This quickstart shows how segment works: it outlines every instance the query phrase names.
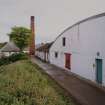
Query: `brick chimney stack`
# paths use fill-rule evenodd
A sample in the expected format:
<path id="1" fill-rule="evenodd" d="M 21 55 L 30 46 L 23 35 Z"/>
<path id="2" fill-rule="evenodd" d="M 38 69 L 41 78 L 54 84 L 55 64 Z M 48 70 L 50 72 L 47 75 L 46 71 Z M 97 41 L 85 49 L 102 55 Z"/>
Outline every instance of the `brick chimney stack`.
<path id="1" fill-rule="evenodd" d="M 34 20 L 34 16 L 31 16 L 31 30 L 30 43 L 30 55 L 35 55 L 35 33 Z"/>

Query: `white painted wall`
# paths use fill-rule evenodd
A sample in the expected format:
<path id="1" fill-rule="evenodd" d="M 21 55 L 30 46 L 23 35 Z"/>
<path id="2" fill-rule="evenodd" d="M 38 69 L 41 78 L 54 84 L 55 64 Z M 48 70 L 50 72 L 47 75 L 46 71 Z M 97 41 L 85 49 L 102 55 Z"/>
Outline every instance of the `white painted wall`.
<path id="1" fill-rule="evenodd" d="M 50 50 L 50 61 L 51 63 L 59 66 L 63 68 L 65 68 L 65 54 L 63 53 L 71 53 L 73 48 L 74 52 L 78 47 L 76 40 L 76 36 L 78 36 L 78 26 L 76 26 L 67 31 L 58 38 L 51 47 Z M 62 45 L 62 38 L 65 37 L 66 37 L 66 45 L 64 48 Z M 55 52 L 58 52 L 58 58 L 55 58 Z"/>
<path id="2" fill-rule="evenodd" d="M 100 57 L 98 57 L 103 59 L 103 85 L 105 85 L 105 46 L 105 16 L 104 16 L 102 17 L 101 17 L 86 21 L 77 25 L 76 25 L 62 34 L 54 43 L 51 47 L 50 50 L 50 63 L 54 64 L 65 69 L 65 54 L 63 53 L 71 53 L 71 71 L 77 74 L 93 81 L 96 81 L 96 69 L 93 65 L 95 64 L 95 60 L 97 57 L 97 52 L 100 52 Z M 64 48 L 62 45 L 62 38 L 65 37 L 66 37 L 66 45 Z M 55 58 L 55 52 L 58 52 L 58 58 Z"/>
<path id="3" fill-rule="evenodd" d="M 36 51 L 35 54 L 36 56 L 45 61 L 45 52 L 41 51 Z M 49 62 L 49 55 L 50 54 L 46 53 L 46 61 Z M 48 54 L 48 58 L 47 56 Z"/>
<path id="4" fill-rule="evenodd" d="M 44 60 L 44 52 L 38 51 L 36 51 L 36 57 L 37 55 L 40 59 Z"/>

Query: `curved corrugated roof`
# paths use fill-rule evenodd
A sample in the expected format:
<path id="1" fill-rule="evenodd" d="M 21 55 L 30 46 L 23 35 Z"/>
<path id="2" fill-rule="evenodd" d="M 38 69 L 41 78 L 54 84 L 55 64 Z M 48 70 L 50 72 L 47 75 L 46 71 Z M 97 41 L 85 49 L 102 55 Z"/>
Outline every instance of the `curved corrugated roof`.
<path id="1" fill-rule="evenodd" d="M 59 33 L 58 38 L 57 36 L 54 42 L 65 32 L 75 26 L 87 21 L 101 17 L 105 16 L 105 12 L 103 13 L 89 17 L 78 22 L 67 28 L 60 34 Z"/>

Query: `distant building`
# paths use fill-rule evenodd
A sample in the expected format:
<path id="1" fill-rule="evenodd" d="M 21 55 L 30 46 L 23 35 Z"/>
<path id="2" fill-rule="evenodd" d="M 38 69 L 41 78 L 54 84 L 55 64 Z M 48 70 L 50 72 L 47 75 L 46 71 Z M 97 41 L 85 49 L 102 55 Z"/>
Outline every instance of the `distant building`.
<path id="1" fill-rule="evenodd" d="M 3 46 L 0 50 L 1 55 L 8 56 L 14 53 L 20 52 L 20 50 L 13 42 L 9 42 Z"/>
<path id="2" fill-rule="evenodd" d="M 39 44 L 38 47 L 36 44 L 36 53 L 35 53 L 37 57 L 46 62 L 49 62 L 49 50 L 52 44 L 53 43 L 45 43 L 47 44 L 41 43 L 43 44 Z"/>
<path id="3" fill-rule="evenodd" d="M 23 49 L 23 52 L 29 54 L 29 47 L 27 47 Z"/>
<path id="4" fill-rule="evenodd" d="M 56 39 L 52 45 L 49 52 L 50 54 L 50 63 L 60 67 L 77 74 L 83 77 L 91 80 L 100 84 L 103 84 L 105 87 L 105 13 L 90 17 L 75 24 L 63 31 Z"/>

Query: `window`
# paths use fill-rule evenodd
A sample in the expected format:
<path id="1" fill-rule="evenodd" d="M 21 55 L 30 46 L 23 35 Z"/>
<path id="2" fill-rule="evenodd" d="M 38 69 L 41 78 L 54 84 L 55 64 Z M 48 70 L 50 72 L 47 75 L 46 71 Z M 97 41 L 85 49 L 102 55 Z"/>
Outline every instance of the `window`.
<path id="1" fill-rule="evenodd" d="M 66 38 L 64 37 L 63 36 L 62 41 L 63 46 L 67 45 L 66 44 Z"/>
<path id="2" fill-rule="evenodd" d="M 59 57 L 58 56 L 58 52 L 55 52 L 55 58 Z"/>

